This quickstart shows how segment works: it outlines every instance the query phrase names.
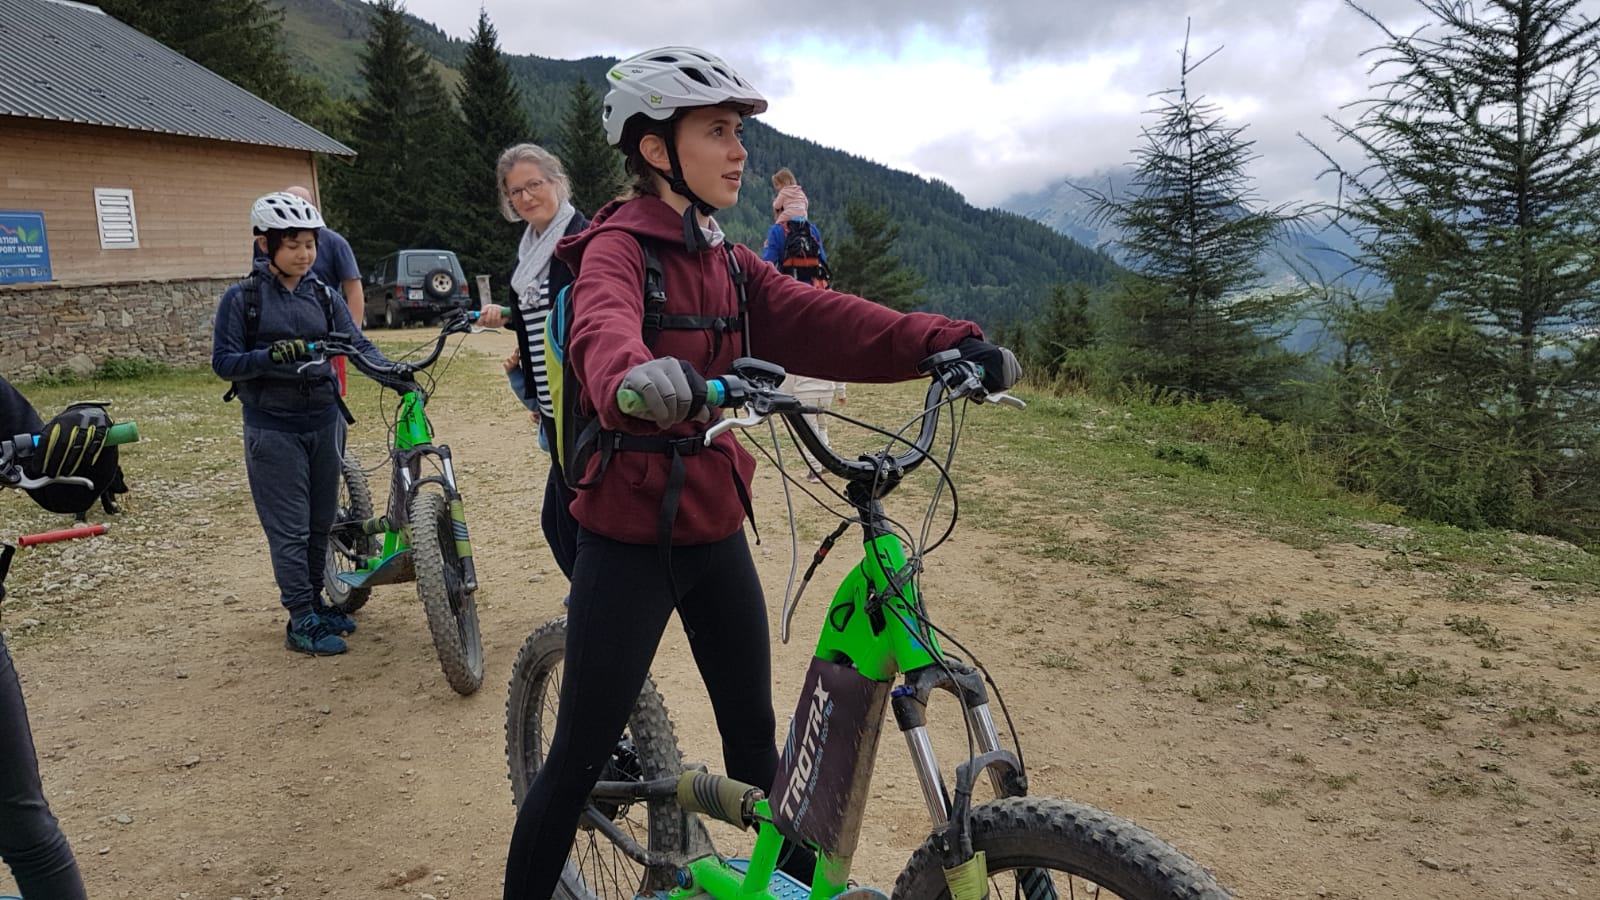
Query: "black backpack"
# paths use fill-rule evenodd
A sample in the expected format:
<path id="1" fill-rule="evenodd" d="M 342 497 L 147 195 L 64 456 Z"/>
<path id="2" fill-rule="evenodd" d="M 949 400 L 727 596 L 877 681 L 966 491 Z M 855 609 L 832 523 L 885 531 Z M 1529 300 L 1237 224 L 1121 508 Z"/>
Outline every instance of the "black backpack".
<path id="1" fill-rule="evenodd" d="M 821 258 L 822 249 L 811 224 L 808 219 L 791 219 L 786 223 L 784 240 L 779 270 L 785 274 L 808 281 L 821 277 L 826 278 L 825 264 Z"/>

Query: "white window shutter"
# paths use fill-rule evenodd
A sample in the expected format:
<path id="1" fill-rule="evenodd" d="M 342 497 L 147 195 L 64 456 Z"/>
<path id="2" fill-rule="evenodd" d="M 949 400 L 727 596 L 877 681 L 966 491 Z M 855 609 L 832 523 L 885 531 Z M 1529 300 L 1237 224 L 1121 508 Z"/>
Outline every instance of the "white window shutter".
<path id="1" fill-rule="evenodd" d="M 139 245 L 137 224 L 132 189 L 95 188 L 93 192 L 101 249 L 137 249 Z"/>

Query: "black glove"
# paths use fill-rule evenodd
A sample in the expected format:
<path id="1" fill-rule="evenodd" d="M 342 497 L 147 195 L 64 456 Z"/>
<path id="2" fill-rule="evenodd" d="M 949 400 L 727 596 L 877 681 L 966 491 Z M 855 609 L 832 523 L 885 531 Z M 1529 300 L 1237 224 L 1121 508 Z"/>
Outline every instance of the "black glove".
<path id="1" fill-rule="evenodd" d="M 991 393 L 1004 391 L 1016 383 L 1022 375 L 1021 367 L 1011 350 L 997 346 L 981 339 L 969 336 L 963 339 L 956 347 L 962 359 L 976 363 L 983 369 L 981 377 L 984 388 Z"/>
<path id="2" fill-rule="evenodd" d="M 51 478 L 75 476 L 94 465 L 101 456 L 112 421 L 102 405 L 97 403 L 77 403 L 70 406 L 44 425 L 40 433 L 41 437 L 27 468 L 34 477 L 42 476 Z"/>
<path id="3" fill-rule="evenodd" d="M 635 414 L 664 428 L 692 418 L 705 411 L 706 380 L 688 363 L 671 357 L 661 357 L 635 366 L 624 377 L 622 387 L 639 394 L 645 409 Z"/>
<path id="4" fill-rule="evenodd" d="M 412 380 L 414 375 L 419 369 L 410 363 L 398 362 L 392 366 L 391 372 L 394 377 L 405 380 Z"/>
<path id="5" fill-rule="evenodd" d="M 269 355 L 273 362 L 281 364 L 309 359 L 311 355 L 306 341 L 300 339 L 286 340 L 274 341 L 269 348 Z"/>

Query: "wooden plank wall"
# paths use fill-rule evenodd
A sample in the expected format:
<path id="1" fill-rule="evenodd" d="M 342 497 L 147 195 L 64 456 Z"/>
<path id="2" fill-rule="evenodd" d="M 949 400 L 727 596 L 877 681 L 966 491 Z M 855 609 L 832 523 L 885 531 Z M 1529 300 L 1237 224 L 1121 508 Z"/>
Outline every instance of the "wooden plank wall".
<path id="1" fill-rule="evenodd" d="M 62 286 L 238 276 L 246 272 L 250 258 L 249 208 L 255 197 L 296 183 L 316 190 L 313 153 L 111 128 L 0 116 L 0 209 L 43 211 L 55 281 Z M 136 249 L 101 250 L 94 210 L 94 188 L 125 188 L 133 191 L 140 246 Z"/>

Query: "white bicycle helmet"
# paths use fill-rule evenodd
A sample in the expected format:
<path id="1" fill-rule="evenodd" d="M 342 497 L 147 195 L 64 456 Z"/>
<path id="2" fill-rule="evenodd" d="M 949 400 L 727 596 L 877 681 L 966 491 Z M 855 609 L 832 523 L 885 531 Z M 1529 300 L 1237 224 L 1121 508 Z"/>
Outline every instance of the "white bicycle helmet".
<path id="1" fill-rule="evenodd" d="M 307 201 L 293 194 L 285 192 L 275 192 L 260 197 L 254 202 L 251 212 L 251 226 L 258 232 L 291 229 L 296 230 L 326 227 L 317 208 Z"/>
<path id="2" fill-rule="evenodd" d="M 743 115 L 755 115 L 767 110 L 767 100 L 722 59 L 704 51 L 687 47 L 666 47 L 645 52 L 617 64 L 608 74 L 610 89 L 604 99 L 603 119 L 609 144 L 615 148 L 620 145 L 626 124 L 637 114 L 659 121 L 669 120 L 678 110 L 730 104 Z"/>

